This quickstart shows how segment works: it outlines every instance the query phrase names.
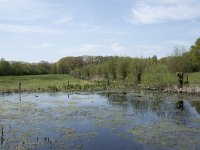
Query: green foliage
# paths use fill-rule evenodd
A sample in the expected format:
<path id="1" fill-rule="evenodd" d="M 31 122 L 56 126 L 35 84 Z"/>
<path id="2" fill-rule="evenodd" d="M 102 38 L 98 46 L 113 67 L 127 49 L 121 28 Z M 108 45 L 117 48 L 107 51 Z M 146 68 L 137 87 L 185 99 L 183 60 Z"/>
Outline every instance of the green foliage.
<path id="1" fill-rule="evenodd" d="M 151 62 L 151 60 L 149 59 L 144 59 L 134 58 L 136 59 L 132 59 L 131 64 L 131 71 L 129 76 L 133 77 L 132 80 L 133 78 L 133 83 L 138 84 L 140 84 L 141 80 L 141 77 L 145 69 Z"/>
<path id="2" fill-rule="evenodd" d="M 174 50 L 172 56 L 167 57 L 160 60 L 160 62 L 161 62 L 166 65 L 167 65 L 170 71 L 170 72 L 174 73 L 179 72 L 185 72 L 187 71 L 187 67 L 186 66 L 188 62 L 187 61 L 188 59 L 186 58 L 185 51 L 186 51 L 184 46 L 177 46 L 173 48 L 175 49 Z"/>
<path id="3" fill-rule="evenodd" d="M 196 85 L 194 84 L 199 85 L 200 85 L 200 72 L 195 72 L 197 73 L 189 73 L 184 76 L 184 77 L 185 82 L 188 75 L 189 84 Z"/>
<path id="4" fill-rule="evenodd" d="M 169 73 L 169 70 L 167 66 L 159 63 L 158 64 L 154 64 L 146 68 L 142 77 L 142 85 L 146 86 L 159 88 L 162 87 L 166 87 L 173 84 L 172 83 L 172 82 L 175 83 L 176 76 Z"/>
<path id="5" fill-rule="evenodd" d="M 158 61 L 157 56 L 155 54 L 152 58 L 152 62 L 155 63 L 159 62 Z"/>
<path id="6" fill-rule="evenodd" d="M 116 82 L 125 84 L 134 85 L 142 84 L 146 86 L 160 87 L 165 86 L 176 84 L 176 77 L 175 73 L 178 72 L 188 73 L 195 72 L 200 72 L 200 37 L 195 43 L 195 44 L 191 46 L 190 50 L 186 52 L 186 48 L 183 46 L 176 46 L 172 55 L 164 58 L 158 59 L 156 55 L 152 57 L 148 58 L 138 58 L 111 56 L 107 57 L 99 56 L 93 56 L 71 57 L 65 57 L 54 63 L 50 63 L 43 61 L 39 63 L 12 62 L 9 62 L 3 59 L 0 60 L 0 76 L 15 75 L 30 75 L 53 74 L 70 74 L 75 77 L 80 79 L 84 79 L 92 81 L 99 81 L 105 83 L 102 88 L 106 89 L 108 85 Z M 70 86 L 63 85 L 63 89 L 78 88 L 80 89 L 84 87 L 77 85 L 78 86 L 70 85 Z M 60 88 L 54 85 L 48 85 L 48 89 L 57 91 Z M 120 84 L 113 86 L 120 86 Z"/>
<path id="7" fill-rule="evenodd" d="M 108 62 L 108 69 L 110 72 L 111 78 L 114 80 L 118 79 L 117 78 L 117 67 L 118 69 L 117 63 L 119 58 L 117 57 L 111 57 L 111 58 Z"/>
<path id="8" fill-rule="evenodd" d="M 195 43 L 195 44 L 191 46 L 191 49 L 189 55 L 190 53 L 190 58 L 192 63 L 192 67 L 193 71 L 200 71 L 200 38 L 198 38 Z"/>
<path id="9" fill-rule="evenodd" d="M 15 75 L 35 75 L 44 74 L 48 74 L 52 73 L 52 65 L 50 63 L 43 61 L 42 61 L 39 63 L 32 63 L 16 62 L 10 62 L 6 61 L 3 59 L 1 59 L 0 64 L 0 76 Z"/>
<path id="10" fill-rule="evenodd" d="M 57 73 L 62 74 L 69 74 L 71 70 L 72 70 L 79 67 L 83 66 L 83 59 L 80 57 L 65 57 L 61 59 L 57 62 Z"/>
<path id="11" fill-rule="evenodd" d="M 124 59 L 123 57 L 119 59 L 118 67 L 119 75 L 124 81 L 128 76 L 128 75 L 130 72 L 130 66 L 131 58 L 125 57 Z"/>
<path id="12" fill-rule="evenodd" d="M 3 59 L 1 59 L 0 62 L 0 75 L 5 76 L 3 75 L 8 75 L 12 74 L 12 71 L 11 66 L 8 62 Z"/>
<path id="13" fill-rule="evenodd" d="M 186 52 L 186 48 L 183 46 L 178 46 L 174 48 L 174 51 L 172 56 L 166 57 L 161 59 L 160 62 L 167 65 L 170 71 L 174 73 L 177 72 L 181 71 L 182 72 L 196 72 L 200 71 L 200 38 L 198 38 L 194 45 L 193 44 L 188 52 Z"/>

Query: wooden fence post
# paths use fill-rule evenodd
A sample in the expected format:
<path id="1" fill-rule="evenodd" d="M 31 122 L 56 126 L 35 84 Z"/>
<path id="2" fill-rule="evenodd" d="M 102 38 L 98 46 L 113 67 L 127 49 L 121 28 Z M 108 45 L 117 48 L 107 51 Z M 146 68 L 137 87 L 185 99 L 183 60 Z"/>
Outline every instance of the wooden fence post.
<path id="1" fill-rule="evenodd" d="M 19 82 L 19 91 L 21 94 L 21 82 Z"/>

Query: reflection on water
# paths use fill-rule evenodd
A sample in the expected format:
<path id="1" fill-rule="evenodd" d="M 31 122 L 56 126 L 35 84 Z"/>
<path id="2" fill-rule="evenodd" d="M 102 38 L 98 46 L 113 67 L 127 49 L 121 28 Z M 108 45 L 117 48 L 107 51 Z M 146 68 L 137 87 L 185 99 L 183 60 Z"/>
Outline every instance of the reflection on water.
<path id="1" fill-rule="evenodd" d="M 187 98 L 184 99 L 184 97 L 175 95 L 167 95 L 167 97 L 166 98 L 166 93 L 155 95 L 149 94 L 129 93 L 108 93 L 106 94 L 101 94 L 106 97 L 107 97 L 108 101 L 108 104 L 114 107 L 121 107 L 126 110 L 130 112 L 130 108 L 132 112 L 133 113 L 137 113 L 145 115 L 145 114 L 152 113 L 157 116 L 162 118 L 166 118 L 175 119 L 179 116 L 184 118 L 191 117 L 198 117 L 200 112 L 200 101 L 190 100 L 192 101 L 187 101 Z"/>
<path id="2" fill-rule="evenodd" d="M 200 101 L 196 100 L 198 101 L 192 101 L 191 104 L 195 109 L 198 114 L 200 114 Z"/>
<path id="3" fill-rule="evenodd" d="M 108 92 L 92 94 L 90 93 L 35 93 L 26 93 L 18 94 L 0 95 L 0 118 L 1 140 L 0 149 L 98 149 L 173 149 L 198 149 L 200 142 L 200 100 L 198 97 L 182 95 L 142 91 L 135 91 L 127 92 Z"/>
<path id="4" fill-rule="evenodd" d="M 180 111 L 184 111 L 184 102 L 182 101 L 177 101 L 176 104 L 176 109 Z"/>
<path id="5" fill-rule="evenodd" d="M 4 139 L 4 135 L 3 126 L 1 129 L 1 147 L 3 145 Z"/>

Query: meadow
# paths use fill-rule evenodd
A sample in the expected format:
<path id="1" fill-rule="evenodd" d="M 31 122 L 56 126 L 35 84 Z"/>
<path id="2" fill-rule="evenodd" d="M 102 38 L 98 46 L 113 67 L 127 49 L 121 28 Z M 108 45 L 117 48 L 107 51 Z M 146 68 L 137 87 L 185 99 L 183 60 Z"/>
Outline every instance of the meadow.
<path id="1" fill-rule="evenodd" d="M 19 84 L 21 81 L 21 91 L 29 91 L 33 92 L 40 91 L 54 91 L 80 88 L 83 87 L 83 89 L 85 85 L 89 85 L 94 84 L 88 81 L 75 78 L 69 75 L 28 75 L 24 76 L 1 76 L 0 79 L 0 91 L 5 92 L 18 92 L 19 88 Z"/>
<path id="2" fill-rule="evenodd" d="M 98 91 L 114 89 L 129 89 L 138 87 L 138 85 L 134 83 L 135 82 L 131 79 L 123 80 L 111 80 L 110 79 L 109 84 L 107 80 L 99 81 L 94 81 L 81 79 L 68 75 L 57 74 L 55 75 L 52 74 L 48 75 L 36 75 L 14 76 L 1 76 L 0 79 L 0 92 L 4 93 L 19 92 L 19 83 L 21 83 L 21 92 L 45 92 L 68 91 Z M 177 79 L 175 74 L 170 73 L 164 74 L 166 73 L 160 73 L 156 74 L 144 74 L 144 76 L 141 81 L 140 87 L 143 88 L 149 87 L 151 88 L 162 89 L 176 87 L 177 85 Z M 200 72 L 196 73 L 191 73 L 185 74 L 184 79 L 184 87 L 190 87 L 190 88 L 194 87 L 199 88 L 200 82 Z M 187 79 L 188 77 L 188 81 L 187 83 Z"/>

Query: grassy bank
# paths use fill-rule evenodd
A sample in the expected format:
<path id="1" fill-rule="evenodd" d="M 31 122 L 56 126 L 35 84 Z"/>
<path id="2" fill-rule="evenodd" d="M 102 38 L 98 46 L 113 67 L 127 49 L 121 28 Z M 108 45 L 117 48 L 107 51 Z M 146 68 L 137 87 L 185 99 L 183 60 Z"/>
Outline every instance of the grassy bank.
<path id="1" fill-rule="evenodd" d="M 21 82 L 21 90 L 24 91 L 57 91 L 62 90 L 75 89 L 84 88 L 84 86 L 88 86 L 88 87 L 93 85 L 93 83 L 91 82 L 75 78 L 69 75 L 31 75 L 29 76 L 1 76 L 0 79 L 0 91 L 3 92 L 17 92 L 19 89 L 19 82 Z"/>
<path id="2" fill-rule="evenodd" d="M 64 75 L 58 74 L 60 75 L 37 75 L 17 76 L 0 76 L 0 92 L 5 93 L 15 92 L 19 92 L 19 84 L 21 81 L 21 91 L 24 92 L 44 92 L 65 91 L 94 91 L 110 89 L 123 89 L 131 86 L 128 84 L 124 83 L 121 81 L 110 82 L 108 86 L 107 81 L 95 82 L 76 78 L 70 75 Z"/>
<path id="3" fill-rule="evenodd" d="M 30 76 L 1 76 L 0 79 L 0 92 L 4 92 L 8 93 L 11 92 L 18 92 L 19 90 L 19 84 L 21 81 L 21 91 L 39 92 L 50 91 L 94 91 L 110 89 L 122 89 L 134 87 L 134 83 L 130 80 L 126 80 L 126 82 L 122 81 L 111 81 L 108 83 L 107 81 L 95 82 L 90 81 L 86 80 L 78 79 L 70 75 L 32 75 Z M 175 89 L 176 91 L 176 86 L 177 82 L 176 75 L 172 74 L 167 74 L 161 73 L 157 74 L 153 73 L 155 74 L 146 74 L 142 79 L 141 83 L 141 87 L 146 87 L 150 89 L 156 88 L 157 89 Z M 195 73 L 185 74 L 185 75 L 184 82 L 185 80 L 184 89 L 186 91 L 200 91 L 200 71 L 199 73 Z M 187 75 L 188 77 L 188 81 L 190 82 L 187 82 Z"/>
<path id="4" fill-rule="evenodd" d="M 167 72 L 166 73 L 158 72 L 154 72 L 152 73 L 148 73 L 143 75 L 143 78 L 141 86 L 142 88 L 147 89 L 153 90 L 156 89 L 161 89 L 165 91 L 175 92 L 190 93 L 200 93 L 200 72 L 194 73 L 190 73 L 184 74 L 184 77 L 183 88 L 178 88 L 178 84 L 176 74 Z"/>
<path id="5" fill-rule="evenodd" d="M 200 87 L 200 72 L 196 73 L 190 73 L 185 75 L 188 75 L 189 83 L 192 85 L 199 85 Z"/>

